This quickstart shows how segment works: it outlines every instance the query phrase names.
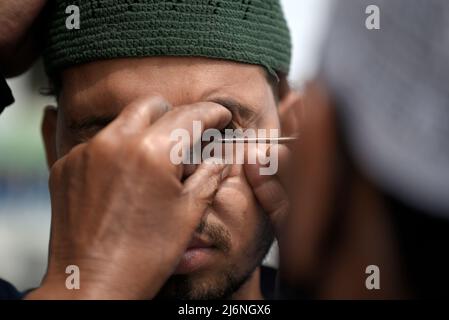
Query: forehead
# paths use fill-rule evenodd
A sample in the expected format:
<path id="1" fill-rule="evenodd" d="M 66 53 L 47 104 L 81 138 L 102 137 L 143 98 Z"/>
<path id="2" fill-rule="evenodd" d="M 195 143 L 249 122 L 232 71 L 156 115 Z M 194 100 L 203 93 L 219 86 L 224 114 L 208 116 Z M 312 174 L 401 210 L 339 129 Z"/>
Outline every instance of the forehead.
<path id="1" fill-rule="evenodd" d="M 119 59 L 100 61 L 74 67 L 62 72 L 62 90 L 58 103 L 64 107 L 66 113 L 73 117 L 81 116 L 87 113 L 104 112 L 117 113 L 133 100 L 145 95 L 161 95 L 175 106 L 224 97 L 230 97 L 241 103 L 255 108 L 254 112 L 260 112 L 274 104 L 274 97 L 264 69 L 259 66 L 205 58 L 165 57 Z"/>

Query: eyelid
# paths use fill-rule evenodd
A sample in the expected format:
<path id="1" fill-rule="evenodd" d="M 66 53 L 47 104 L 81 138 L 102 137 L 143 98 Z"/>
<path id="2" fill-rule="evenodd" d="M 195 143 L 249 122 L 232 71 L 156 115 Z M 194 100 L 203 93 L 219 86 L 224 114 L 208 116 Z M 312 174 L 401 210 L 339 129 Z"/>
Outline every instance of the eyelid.
<path id="1" fill-rule="evenodd" d="M 227 127 L 221 130 L 221 132 L 224 138 L 237 138 L 242 137 L 245 135 L 245 131 L 248 127 L 237 126 L 233 123 L 232 122 L 231 127 L 227 126 Z M 231 129 L 232 131 L 232 133 L 227 135 L 226 133 L 226 129 Z"/>
<path id="2" fill-rule="evenodd" d="M 111 123 L 115 118 L 115 116 L 97 116 L 99 117 L 95 117 L 83 119 L 74 122 L 69 125 L 69 128 L 73 131 L 88 131 L 96 129 L 100 129 L 105 127 Z"/>
<path id="3" fill-rule="evenodd" d="M 241 127 L 237 124 L 235 120 L 231 120 L 226 127 L 225 127 L 220 131 L 224 134 L 226 129 L 233 129 L 231 130 L 241 129 Z"/>
<path id="4" fill-rule="evenodd" d="M 87 129 L 79 131 L 75 133 L 75 139 L 77 144 L 82 143 L 88 142 L 90 140 L 100 131 L 101 131 L 101 127 L 97 130 L 90 128 L 91 129 Z"/>
<path id="5" fill-rule="evenodd" d="M 258 117 L 254 117 L 249 119 L 243 119 L 238 113 L 233 111 L 234 110 L 230 110 L 232 114 L 232 119 L 225 129 L 238 129 L 245 130 L 245 128 L 249 128 L 254 127 Z"/>
<path id="6" fill-rule="evenodd" d="M 239 120 L 239 122 L 245 125 L 253 123 L 259 118 L 260 114 L 250 107 L 246 106 L 238 101 L 237 101 L 231 97 L 217 97 L 208 101 L 215 102 L 215 103 L 220 104 L 226 108 L 232 113 L 233 117 Z"/>

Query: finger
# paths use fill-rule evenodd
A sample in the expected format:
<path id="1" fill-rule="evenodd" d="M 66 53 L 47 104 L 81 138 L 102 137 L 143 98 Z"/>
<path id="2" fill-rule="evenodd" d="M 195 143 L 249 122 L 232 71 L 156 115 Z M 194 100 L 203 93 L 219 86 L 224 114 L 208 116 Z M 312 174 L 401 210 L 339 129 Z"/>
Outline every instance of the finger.
<path id="1" fill-rule="evenodd" d="M 289 209 L 289 200 L 284 186 L 280 178 L 281 171 L 287 181 L 287 158 L 289 155 L 288 149 L 284 146 L 279 146 L 277 149 L 279 158 L 278 173 L 274 175 L 262 175 L 260 169 L 264 166 L 258 161 L 254 164 L 245 163 L 244 168 L 247 179 L 259 204 L 269 217 L 275 228 L 277 236 L 282 233 L 282 227 Z M 257 159 L 265 155 L 265 151 L 257 147 L 256 151 L 258 155 Z M 270 154 L 274 155 L 274 149 L 272 149 Z M 281 158 L 283 163 L 281 164 Z"/>
<path id="2" fill-rule="evenodd" d="M 187 201 L 188 212 L 192 214 L 196 214 L 196 218 L 200 219 L 204 213 L 212 203 L 215 195 L 222 181 L 229 175 L 230 169 L 230 165 L 225 164 L 219 160 L 214 163 L 214 162 L 209 159 L 202 163 L 198 168 L 184 183 L 183 194 Z"/>
<path id="3" fill-rule="evenodd" d="M 247 150 L 245 161 L 245 169 L 247 172 L 247 177 L 254 186 L 258 185 L 269 179 L 279 179 L 282 185 L 287 186 L 291 179 L 292 159 L 292 155 L 290 150 L 287 146 L 278 144 L 267 145 L 265 144 L 249 144 Z M 278 165 L 274 165 L 275 171 L 274 175 L 265 175 L 261 174 L 261 168 L 267 167 L 268 165 L 272 165 L 275 160 Z M 250 163 L 249 159 L 250 157 L 248 153 L 252 152 L 256 154 L 256 162 Z M 261 163 L 261 159 L 265 160 L 262 162 L 270 161 L 265 164 Z"/>
<path id="4" fill-rule="evenodd" d="M 253 192 L 259 204 L 270 219 L 275 229 L 276 235 L 278 238 L 283 232 L 283 228 L 289 209 L 289 200 L 286 193 L 285 189 L 281 184 L 277 178 L 271 178 L 264 181 L 256 187 L 253 188 Z"/>
<path id="5" fill-rule="evenodd" d="M 289 183 L 291 178 L 292 164 L 292 155 L 290 149 L 285 145 L 278 144 L 274 144 L 269 147 L 267 151 L 267 156 L 273 158 L 273 159 L 277 158 L 278 164 L 278 168 L 277 172 L 275 176 L 279 179 L 281 183 L 285 186 Z"/>
<path id="6" fill-rule="evenodd" d="M 123 109 L 116 119 L 109 124 L 105 129 L 101 131 L 98 135 L 110 135 L 110 134 L 126 136 L 127 135 L 132 135 L 142 131 L 155 122 L 171 109 L 170 105 L 163 97 L 153 96 L 142 98 L 134 102 Z"/>
<path id="7" fill-rule="evenodd" d="M 208 129 L 214 128 L 220 130 L 224 128 L 232 120 L 232 115 L 230 111 L 224 107 L 216 103 L 210 102 L 202 102 L 191 105 L 180 106 L 165 114 L 158 123 L 151 127 L 151 132 L 155 132 L 160 136 L 170 137 L 174 130 L 179 129 L 183 129 L 191 137 L 189 145 L 190 146 L 201 140 L 201 133 Z M 194 127 L 195 121 L 201 127 L 200 130 L 195 130 Z M 173 141 L 172 145 L 177 142 Z"/>
<path id="8" fill-rule="evenodd" d="M 304 279 L 313 278 L 316 269 L 320 267 L 324 257 L 327 253 L 323 251 L 323 240 L 326 236 L 335 211 L 335 199 L 339 165 L 336 120 L 335 111 L 327 91 L 319 83 L 312 83 L 306 87 L 305 102 L 307 115 L 302 127 L 301 138 L 299 147 L 292 151 L 296 169 L 291 173 L 295 180 L 295 186 L 291 190 L 292 196 L 290 197 L 292 209 L 289 214 L 283 247 L 280 251 L 284 267 L 292 268 L 290 273 Z"/>
<path id="9" fill-rule="evenodd" d="M 184 172 L 185 166 L 180 164 L 172 159 L 174 148 L 182 150 L 192 150 L 192 146 L 201 141 L 203 132 L 208 129 L 217 129 L 217 135 L 221 136 L 219 130 L 225 127 L 232 119 L 232 115 L 230 111 L 224 107 L 216 103 L 210 102 L 203 102 L 190 105 L 180 106 L 168 112 L 156 123 L 147 130 L 143 139 L 143 145 L 152 146 L 152 149 L 157 149 L 159 154 L 158 158 L 161 165 L 167 165 L 165 169 L 174 171 L 179 178 L 185 176 Z M 182 137 L 177 136 L 173 138 L 173 133 L 182 133 Z M 198 156 L 202 156 L 201 152 Z M 184 160 L 182 163 L 186 164 Z"/>

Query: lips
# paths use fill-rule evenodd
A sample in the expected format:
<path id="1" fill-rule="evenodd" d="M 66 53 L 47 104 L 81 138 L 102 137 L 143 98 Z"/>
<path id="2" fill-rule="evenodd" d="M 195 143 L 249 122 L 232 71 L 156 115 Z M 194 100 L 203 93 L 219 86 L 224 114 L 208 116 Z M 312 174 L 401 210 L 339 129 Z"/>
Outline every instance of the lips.
<path id="1" fill-rule="evenodd" d="M 205 239 L 198 236 L 194 236 L 190 242 L 187 248 L 187 250 L 197 249 L 204 248 L 212 248 L 212 245 L 210 241 L 208 241 Z"/>
<path id="2" fill-rule="evenodd" d="M 188 274 L 205 268 L 213 262 L 214 255 L 216 254 L 216 249 L 211 242 L 204 238 L 199 236 L 195 235 L 190 242 L 179 263 L 174 273 L 175 274 Z"/>

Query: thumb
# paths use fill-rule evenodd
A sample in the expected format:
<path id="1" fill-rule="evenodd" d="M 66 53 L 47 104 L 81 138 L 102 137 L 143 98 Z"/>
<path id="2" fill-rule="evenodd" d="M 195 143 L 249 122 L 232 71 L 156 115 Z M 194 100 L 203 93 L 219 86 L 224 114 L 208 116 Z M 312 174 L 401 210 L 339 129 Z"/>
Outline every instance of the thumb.
<path id="1" fill-rule="evenodd" d="M 263 166 L 258 162 L 255 164 L 245 164 L 244 167 L 246 177 L 258 202 L 262 208 L 269 217 L 275 229 L 278 240 L 282 233 L 282 227 L 289 209 L 289 201 L 287 193 L 285 189 L 287 170 L 289 157 L 289 150 L 283 146 L 275 146 L 278 151 L 279 168 L 277 174 L 273 175 L 260 175 L 260 168 Z M 257 152 L 263 152 L 258 149 Z M 260 159 L 259 153 L 257 159 Z"/>

